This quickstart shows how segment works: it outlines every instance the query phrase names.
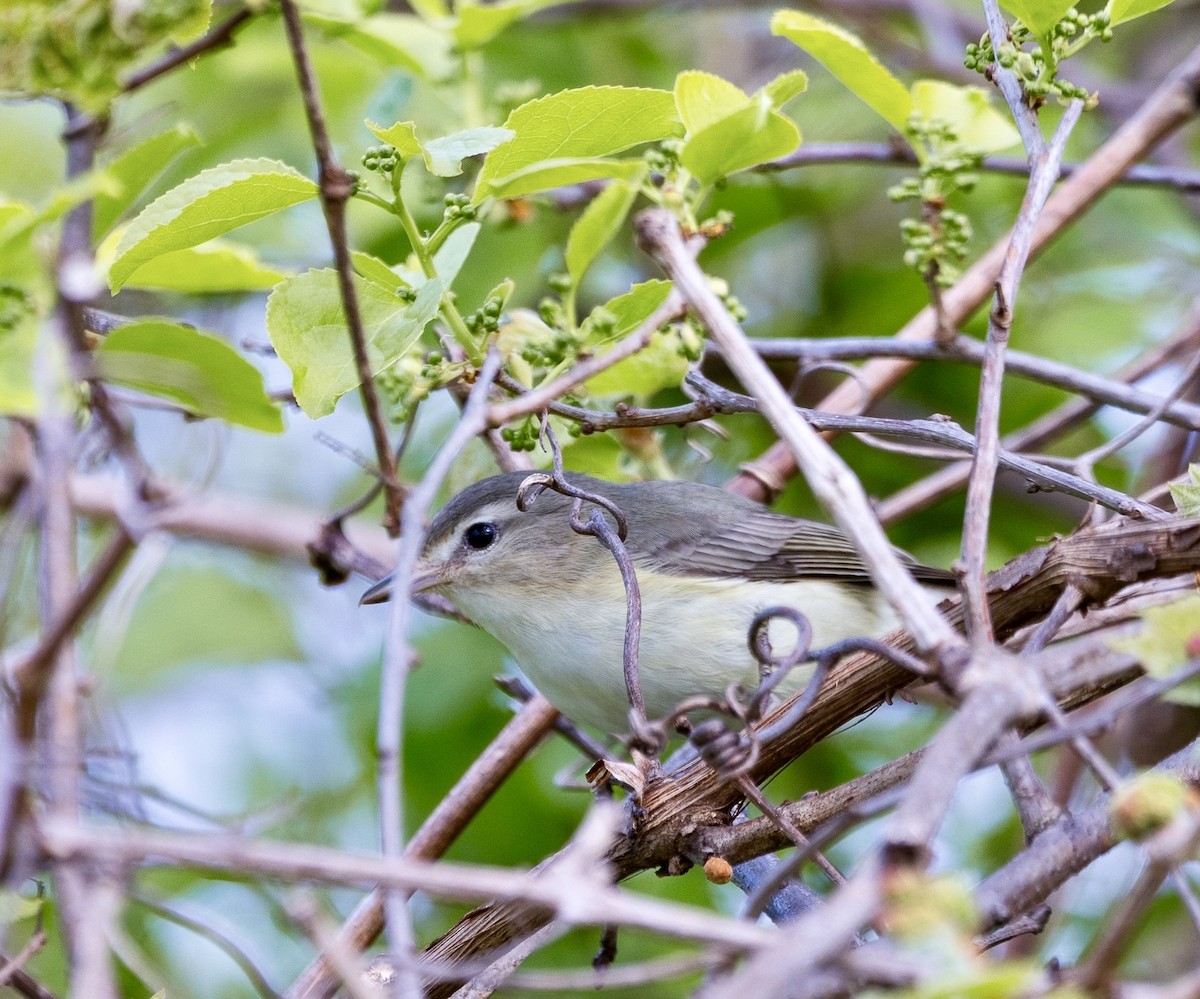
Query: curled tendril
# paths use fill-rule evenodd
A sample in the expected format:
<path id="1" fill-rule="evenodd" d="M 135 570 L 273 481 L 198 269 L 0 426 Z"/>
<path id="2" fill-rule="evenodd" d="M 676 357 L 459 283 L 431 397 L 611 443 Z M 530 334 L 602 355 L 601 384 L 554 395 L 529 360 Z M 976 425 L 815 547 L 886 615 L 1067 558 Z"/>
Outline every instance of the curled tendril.
<path id="1" fill-rule="evenodd" d="M 813 632 L 811 624 L 806 616 L 797 609 L 784 606 L 766 608 L 754 617 L 748 630 L 748 642 L 750 650 L 760 665 L 760 683 L 750 700 L 747 713 L 750 720 L 757 720 L 774 691 L 791 670 L 813 658 L 810 651 Z M 769 641 L 769 625 L 776 619 L 784 619 L 791 623 L 796 630 L 797 636 L 792 649 L 784 655 L 776 655 Z"/>

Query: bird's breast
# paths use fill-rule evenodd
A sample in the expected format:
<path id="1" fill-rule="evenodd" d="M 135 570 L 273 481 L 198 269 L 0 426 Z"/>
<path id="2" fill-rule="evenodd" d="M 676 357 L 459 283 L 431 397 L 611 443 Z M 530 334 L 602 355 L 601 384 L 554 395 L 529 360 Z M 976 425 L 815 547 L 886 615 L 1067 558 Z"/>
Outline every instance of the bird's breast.
<path id="1" fill-rule="evenodd" d="M 879 636 L 897 626 L 892 612 L 871 587 L 826 581 L 758 582 L 667 576 L 642 570 L 638 573 L 643 609 L 639 662 L 642 691 L 650 717 L 663 717 L 685 698 L 696 694 L 722 696 L 728 684 L 738 682 L 751 689 L 758 681 L 758 667 L 748 647 L 748 629 L 754 617 L 768 607 L 783 605 L 802 611 L 812 624 L 814 648 L 857 635 Z M 587 587 L 562 588 L 542 593 L 447 593 L 467 616 L 503 643 L 537 688 L 567 716 L 611 732 L 627 730 L 627 702 L 622 667 L 626 612 L 625 591 L 615 567 Z M 795 637 L 789 624 L 778 623 L 768 633 L 778 653 L 789 651 Z M 784 689 L 800 687 L 812 670 L 802 670 Z"/>

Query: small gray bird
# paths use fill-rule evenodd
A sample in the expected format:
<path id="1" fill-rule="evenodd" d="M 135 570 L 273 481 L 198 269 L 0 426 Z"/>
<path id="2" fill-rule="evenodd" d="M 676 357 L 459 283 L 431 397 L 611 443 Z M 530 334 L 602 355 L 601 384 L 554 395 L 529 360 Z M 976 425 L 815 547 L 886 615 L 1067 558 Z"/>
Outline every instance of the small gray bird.
<path id="1" fill-rule="evenodd" d="M 616 484 L 568 472 L 568 483 L 611 500 L 628 519 L 626 546 L 635 567 L 643 603 L 639 668 L 648 716 L 661 717 L 690 695 L 722 696 L 730 682 L 755 687 L 759 670 L 747 644 L 752 619 L 765 608 L 786 604 L 804 613 L 812 624 L 814 648 L 855 636 L 877 637 L 899 627 L 895 614 L 877 591 L 851 542 L 836 527 L 779 514 L 715 487 L 681 480 Z M 575 533 L 568 524 L 573 500 L 547 489 L 526 513 L 517 510 L 517 492 L 529 473 L 515 472 L 484 479 L 455 496 L 434 518 L 412 580 L 411 593 L 435 592 L 451 600 L 468 618 L 503 643 L 542 694 L 569 717 L 613 733 L 626 730 L 628 706 L 622 668 L 627 599 L 614 557 L 597 539 Z M 951 573 L 921 565 L 899 553 L 916 578 L 943 597 L 954 581 Z M 390 575 L 365 591 L 362 604 L 386 601 L 391 587 Z M 811 671 L 798 670 L 781 688 L 785 693 L 800 688 Z M 770 638 L 782 641 L 773 624 Z"/>

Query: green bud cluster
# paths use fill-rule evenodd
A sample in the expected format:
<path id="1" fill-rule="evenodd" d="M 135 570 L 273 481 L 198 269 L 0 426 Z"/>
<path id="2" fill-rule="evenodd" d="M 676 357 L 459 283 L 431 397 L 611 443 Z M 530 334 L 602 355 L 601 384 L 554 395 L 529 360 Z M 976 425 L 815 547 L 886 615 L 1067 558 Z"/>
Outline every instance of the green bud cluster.
<path id="1" fill-rule="evenodd" d="M 393 146 L 385 144 L 367 148 L 361 159 L 361 163 L 366 170 L 383 174 L 391 174 L 402 162 L 398 152 Z"/>
<path id="2" fill-rule="evenodd" d="M 538 445 L 540 437 L 540 423 L 534 416 L 528 416 L 517 423 L 505 427 L 500 431 L 502 439 L 506 441 L 514 451 L 533 451 Z"/>
<path id="3" fill-rule="evenodd" d="M 966 258 L 968 244 L 972 234 L 970 221 L 963 213 L 947 209 L 943 209 L 930 215 L 927 220 L 906 219 L 901 222 L 901 229 L 905 245 L 904 262 L 924 276 L 931 277 L 942 287 L 953 284 L 960 272 L 959 264 Z"/>
<path id="4" fill-rule="evenodd" d="M 448 223 L 467 222 L 475 220 L 477 216 L 477 208 L 472 205 L 470 196 L 460 193 L 447 193 L 442 200 L 444 205 L 443 222 Z"/>
<path id="5" fill-rule="evenodd" d="M 480 309 L 464 317 L 467 328 L 482 341 L 488 339 L 497 332 L 503 311 L 504 301 L 498 297 L 490 297 L 483 304 Z"/>
<path id="6" fill-rule="evenodd" d="M 1104 9 L 1089 15 L 1071 7 L 1051 29 L 1046 38 L 1041 40 L 1019 23 L 1012 28 L 1012 41 L 1005 41 L 994 51 L 989 34 L 982 36 L 979 42 L 967 45 L 964 60 L 965 67 L 986 76 L 995 64 L 1012 71 L 1019 79 L 1032 104 L 1054 97 L 1063 102 L 1078 98 L 1094 105 L 1096 98 L 1087 89 L 1060 78 L 1058 74 L 1060 64 L 1093 40 L 1110 41 L 1113 35 L 1110 16 Z"/>
<path id="7" fill-rule="evenodd" d="M 423 358 L 413 355 L 403 357 L 393 365 L 376 376 L 376 382 L 388 407 L 388 416 L 393 422 L 402 423 L 410 418 L 416 406 L 434 391 L 462 377 L 468 369 L 468 362 L 453 362 L 439 352 L 433 351 Z"/>

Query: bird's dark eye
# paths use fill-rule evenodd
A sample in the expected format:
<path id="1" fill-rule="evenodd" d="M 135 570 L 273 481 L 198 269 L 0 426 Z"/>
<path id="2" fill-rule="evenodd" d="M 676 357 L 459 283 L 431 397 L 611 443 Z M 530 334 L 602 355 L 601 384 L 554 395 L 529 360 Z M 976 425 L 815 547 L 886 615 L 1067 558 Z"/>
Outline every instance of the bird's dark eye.
<path id="1" fill-rule="evenodd" d="M 494 524 L 482 522 L 472 524 L 466 528 L 463 536 L 465 544 L 469 547 L 478 550 L 483 550 L 492 545 L 498 535 L 498 531 Z"/>

